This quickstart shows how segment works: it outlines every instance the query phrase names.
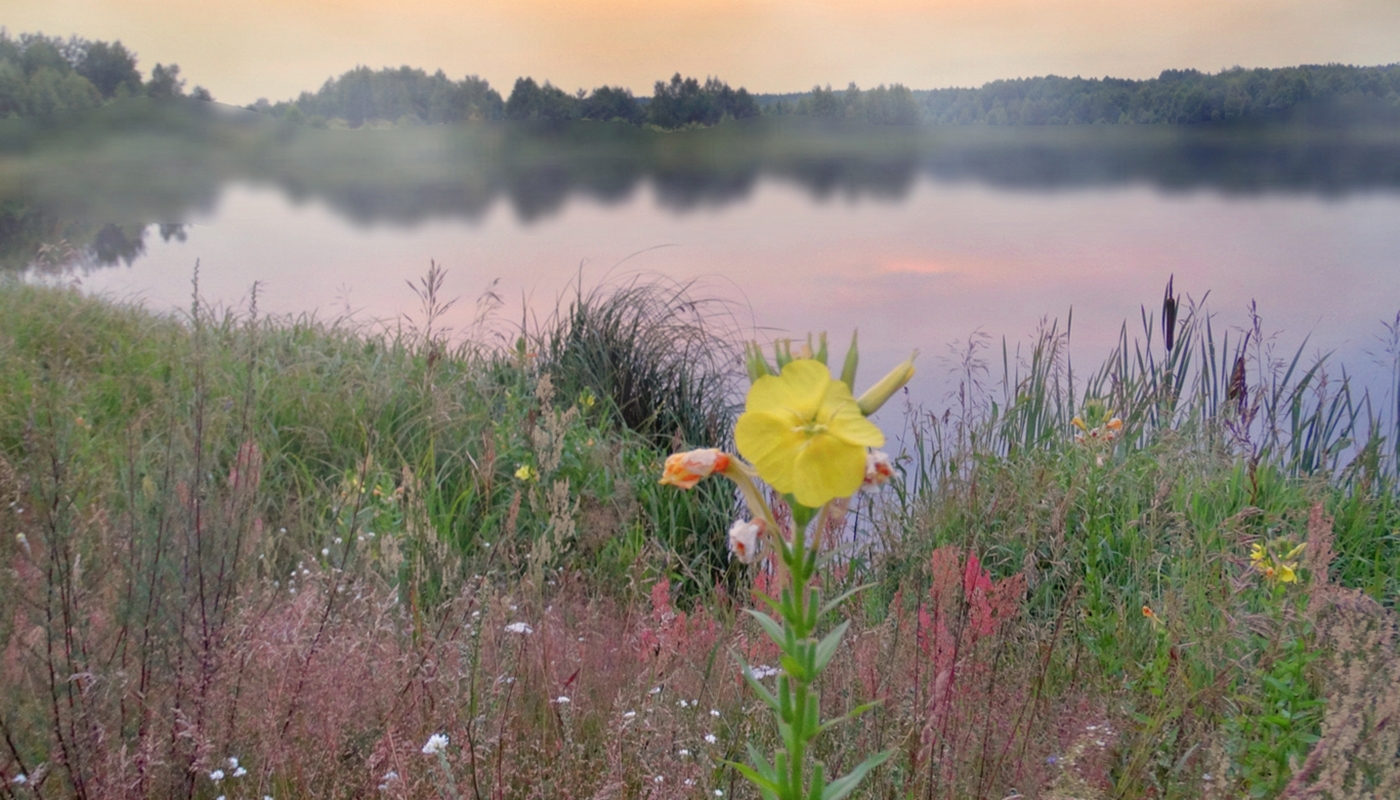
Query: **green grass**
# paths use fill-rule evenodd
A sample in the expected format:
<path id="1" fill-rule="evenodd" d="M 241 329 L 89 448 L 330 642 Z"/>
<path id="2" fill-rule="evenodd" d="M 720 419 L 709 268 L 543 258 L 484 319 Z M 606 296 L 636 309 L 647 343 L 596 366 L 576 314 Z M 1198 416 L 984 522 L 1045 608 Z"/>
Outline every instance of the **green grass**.
<path id="1" fill-rule="evenodd" d="M 383 333 L 344 320 L 274 319 L 194 305 L 181 320 L 18 282 L 0 285 L 0 595 L 8 612 L 0 622 L 0 774 L 45 776 L 44 796 L 363 796 L 395 770 L 398 796 L 434 797 L 444 782 L 417 750 L 430 732 L 451 733 L 453 782 L 464 796 L 528 796 L 532 785 L 560 794 L 642 797 L 663 785 L 743 795 L 723 761 L 774 737 L 728 665 L 731 651 L 756 664 L 771 658 L 742 614 L 754 574 L 728 562 L 722 543 L 734 501 L 717 481 L 689 494 L 655 483 L 671 447 L 729 444 L 738 350 L 723 304 L 690 299 L 684 286 L 639 282 L 575 293 L 548 319 L 501 346 L 447 339 L 433 327 L 443 309 L 436 269 L 418 286 L 425 308 L 416 323 Z M 862 791 L 865 797 L 1181 797 L 1295 796 L 1308 785 L 1328 797 L 1383 796 L 1395 786 L 1396 741 L 1376 722 L 1389 706 L 1378 687 L 1400 679 L 1393 630 L 1400 577 L 1394 415 L 1298 357 L 1216 338 L 1204 316 L 1187 308 L 1168 354 L 1152 319 L 1105 364 L 1083 373 L 1069 360 L 1067 336 L 1052 328 L 1026 354 L 971 349 L 962 368 L 968 391 L 955 417 L 918 417 L 894 487 L 860 499 L 862 547 L 826 570 L 829 593 L 869 582 L 823 687 L 823 716 L 878 698 L 882 708 L 822 739 L 818 753 L 835 773 L 880 748 L 897 751 Z M 1250 564 L 1251 545 L 1308 542 L 1297 584 L 1270 585 Z M 228 754 L 243 758 L 257 783 L 213 785 L 206 775 Z M 1073 417 L 1100 424 L 1110 410 L 1125 420 L 1120 438 L 1076 440 Z M 966 590 L 972 554 L 1010 600 Z M 1243 394 L 1230 390 L 1237 358 L 1246 366 Z M 523 620 L 535 634 L 505 632 Z"/>

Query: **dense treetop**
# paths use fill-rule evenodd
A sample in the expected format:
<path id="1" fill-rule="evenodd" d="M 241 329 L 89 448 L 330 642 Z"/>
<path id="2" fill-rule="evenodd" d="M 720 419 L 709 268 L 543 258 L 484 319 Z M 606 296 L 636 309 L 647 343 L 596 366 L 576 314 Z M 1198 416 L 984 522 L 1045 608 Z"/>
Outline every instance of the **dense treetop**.
<path id="1" fill-rule="evenodd" d="M 657 81 L 653 98 L 638 99 L 626 88 L 606 86 L 569 93 L 547 81 L 540 85 L 531 77 L 518 77 L 506 101 L 488 82 L 473 75 L 454 82 L 440 70 L 433 74 L 406 66 L 375 71 L 363 66 L 328 80 L 317 93 L 303 92 L 296 100 L 272 104 L 262 99 L 250 108 L 297 121 L 307 120 L 321 126 L 336 118 L 355 128 L 372 121 L 418 124 L 477 119 L 496 119 L 561 121 L 576 120 L 623 121 L 668 129 L 712 125 L 729 118 L 739 119 L 758 116 L 761 112 L 752 95 L 742 88 L 736 90 L 714 76 L 703 82 L 676 74 L 668 81 Z"/>
<path id="2" fill-rule="evenodd" d="M 90 41 L 73 36 L 68 39 L 26 33 L 14 38 L 0 28 L 0 118 L 37 116 L 59 112 L 97 107 L 110 100 L 132 96 L 171 97 L 184 96 L 184 80 L 180 78 L 178 65 L 154 65 L 149 81 L 143 81 L 137 66 L 137 57 L 119 42 Z M 192 96 L 206 100 L 213 99 L 206 90 L 196 86 Z"/>
<path id="3" fill-rule="evenodd" d="M 942 124 L 1007 124 L 1011 125 L 1200 123 L 1256 118 L 1283 113 L 1310 101 L 1357 101 L 1400 109 L 1400 64 L 1370 67 L 1329 64 L 1267 69 L 1230 68 L 1214 75 L 1194 70 L 1166 70 L 1153 80 L 1063 78 L 1056 76 L 994 81 L 976 89 L 950 89 L 916 92 L 924 121 Z"/>

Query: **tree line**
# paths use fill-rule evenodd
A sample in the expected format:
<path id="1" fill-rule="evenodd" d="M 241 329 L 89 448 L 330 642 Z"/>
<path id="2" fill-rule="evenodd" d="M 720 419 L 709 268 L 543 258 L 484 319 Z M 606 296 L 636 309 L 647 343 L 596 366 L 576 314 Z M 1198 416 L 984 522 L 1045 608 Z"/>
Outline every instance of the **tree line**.
<path id="1" fill-rule="evenodd" d="M 177 64 L 155 64 L 148 79 L 143 80 L 136 54 L 126 49 L 121 42 L 91 41 L 74 36 L 68 39 L 25 33 L 13 38 L 4 29 L 0 29 L 0 118 L 39 116 L 59 112 L 93 108 L 115 99 L 138 96 L 153 97 L 185 97 L 184 82 Z M 196 86 L 190 96 L 204 100 L 214 99 L 206 89 Z"/>
<path id="2" fill-rule="evenodd" d="M 293 122 L 323 127 L 338 119 L 353 128 L 378 121 L 402 124 L 423 124 L 477 120 L 617 120 L 671 130 L 763 115 L 852 119 L 880 125 L 945 124 L 1035 125 L 1203 123 L 1278 116 L 1308 102 L 1351 101 L 1400 113 L 1400 64 L 1366 67 L 1332 64 L 1260 69 L 1231 68 L 1212 75 L 1192 69 L 1163 71 L 1158 77 L 1146 80 L 1049 76 L 989 82 L 981 87 L 913 91 L 898 83 L 862 91 L 853 82 L 844 91 L 818 86 L 803 94 L 754 94 L 711 76 L 702 81 L 676 73 L 669 81 L 655 81 L 652 97 L 634 97 L 629 88 L 605 86 L 572 92 L 529 77 L 518 78 L 507 100 L 485 80 L 471 74 L 459 80 L 407 66 L 375 70 L 361 66 L 326 81 L 320 89 L 274 105 L 263 98 L 248 107 Z M 117 43 L 23 33 L 14 38 L 0 27 L 0 118 L 36 116 L 95 107 L 120 97 L 185 97 L 185 84 L 178 65 L 156 63 L 147 79 L 137 68 L 137 55 Z M 212 101 L 209 92 L 197 85 L 189 96 Z"/>
<path id="3" fill-rule="evenodd" d="M 1307 102 L 1352 101 L 1400 109 L 1400 64 L 1366 67 L 1332 64 L 1250 69 L 1235 67 L 1212 75 L 1192 69 L 1163 71 L 1157 78 L 1143 80 L 1066 78 L 1053 75 L 1026 79 L 994 81 L 976 89 L 946 89 L 918 92 L 923 120 L 937 124 L 1044 125 L 1097 124 L 1186 124 L 1264 118 L 1284 114 Z"/>
<path id="4" fill-rule="evenodd" d="M 338 118 L 354 128 L 375 120 L 404 124 L 425 124 L 484 119 L 564 121 L 573 120 L 623 121 L 636 125 L 650 124 L 665 129 L 714 125 L 724 119 L 744 119 L 762 114 L 754 96 L 742 87 L 736 90 L 714 76 L 702 82 L 676 74 L 668 81 L 657 81 L 652 98 L 636 98 L 627 88 L 606 86 L 569 93 L 547 81 L 538 84 L 531 76 L 517 79 L 507 100 L 485 80 L 471 74 L 456 82 L 439 70 L 430 76 L 425 70 L 406 67 L 374 70 L 361 66 L 328 80 L 316 93 L 304 92 L 294 100 L 274 104 L 262 99 L 248 107 L 281 118 L 323 126 Z"/>

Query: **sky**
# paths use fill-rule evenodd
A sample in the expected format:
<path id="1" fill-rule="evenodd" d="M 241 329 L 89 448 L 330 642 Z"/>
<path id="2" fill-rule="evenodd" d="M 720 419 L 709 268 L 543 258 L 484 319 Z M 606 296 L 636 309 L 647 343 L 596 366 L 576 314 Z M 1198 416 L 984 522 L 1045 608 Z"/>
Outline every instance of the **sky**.
<path id="1" fill-rule="evenodd" d="M 1168 68 L 1278 67 L 1304 63 L 1388 64 L 1400 61 L 1400 0 L 863 0 L 393 0 L 0 0 L 0 21 L 11 34 L 30 32 L 121 42 L 137 54 L 143 75 L 156 63 L 178 63 L 189 87 L 204 85 L 220 101 L 242 105 L 260 98 L 288 99 L 356 66 L 441 68 L 453 79 L 476 74 L 507 95 L 516 78 L 527 75 L 570 90 L 613 84 L 650 96 L 654 82 L 672 75 L 714 76 L 756 92 L 797 92 L 819 85 L 902 83 L 914 89 L 975 86 L 997 79 L 1044 75 L 1149 78 Z"/>

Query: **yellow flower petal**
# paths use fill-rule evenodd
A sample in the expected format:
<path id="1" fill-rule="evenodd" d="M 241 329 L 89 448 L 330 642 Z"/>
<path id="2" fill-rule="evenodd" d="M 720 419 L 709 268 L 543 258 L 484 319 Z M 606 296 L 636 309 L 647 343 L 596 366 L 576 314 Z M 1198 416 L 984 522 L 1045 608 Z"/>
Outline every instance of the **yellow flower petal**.
<path id="1" fill-rule="evenodd" d="M 833 380 L 827 367 L 814 360 L 798 359 L 785 365 L 780 375 L 761 376 L 753 385 L 734 433 L 739 452 L 753 464 L 760 477 L 780 492 L 794 495 L 799 503 L 816 508 L 834 498 L 852 495 L 865 479 L 866 447 L 880 447 L 885 439 L 877 427 L 864 417 L 845 383 Z"/>

